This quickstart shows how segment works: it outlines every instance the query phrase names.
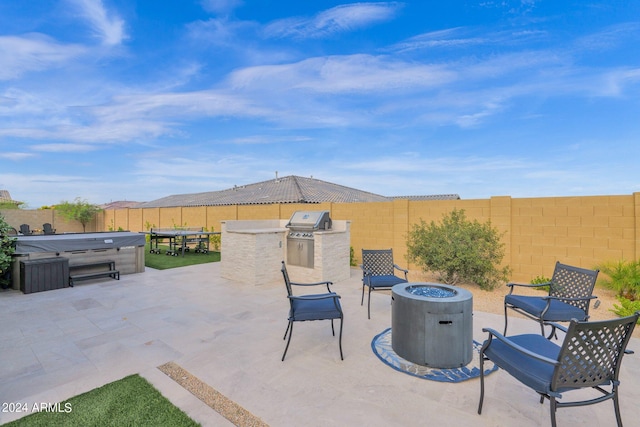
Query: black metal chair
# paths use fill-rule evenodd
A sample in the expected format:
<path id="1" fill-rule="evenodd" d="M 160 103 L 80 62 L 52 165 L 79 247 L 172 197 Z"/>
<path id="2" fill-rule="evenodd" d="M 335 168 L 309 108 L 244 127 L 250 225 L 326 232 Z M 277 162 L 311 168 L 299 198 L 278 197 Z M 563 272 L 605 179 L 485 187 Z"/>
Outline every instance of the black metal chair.
<path id="1" fill-rule="evenodd" d="M 529 318 L 539 322 L 542 335 L 544 335 L 545 322 L 568 322 L 573 319 L 585 322 L 589 317 L 589 309 L 591 300 L 598 297 L 592 295 L 599 270 L 590 270 L 563 264 L 557 261 L 551 281 L 543 284 L 523 284 L 509 283 L 510 290 L 504 300 L 505 325 L 503 334 L 506 335 L 508 323 L 507 310 L 511 309 Z M 518 295 L 513 293 L 515 286 L 532 288 L 544 286 L 549 286 L 548 295 L 544 296 Z M 549 339 L 556 334 L 554 326 L 548 336 Z"/>
<path id="2" fill-rule="evenodd" d="M 625 350 L 640 314 L 638 311 L 634 315 L 623 318 L 603 321 L 587 322 L 571 321 L 568 328 L 558 325 L 554 327 L 567 332 L 561 347 L 541 335 L 534 334 L 518 335 L 506 337 L 489 328 L 482 329 L 490 334 L 480 350 L 480 398 L 477 414 L 481 414 L 484 396 L 484 360 L 490 360 L 525 385 L 540 394 L 540 404 L 547 398 L 550 402 L 551 426 L 556 427 L 556 412 L 558 408 L 590 405 L 612 399 L 618 426 L 622 426 L 618 397 L 619 373 L 623 355 L 632 352 Z M 580 389 L 591 389 L 592 393 L 577 395 L 586 400 L 559 401 L 564 393 Z"/>
<path id="3" fill-rule="evenodd" d="M 20 233 L 23 235 L 32 235 L 32 231 L 30 230 L 30 226 L 27 224 L 21 224 L 20 227 Z"/>
<path id="4" fill-rule="evenodd" d="M 369 287 L 368 294 L 368 317 L 370 320 L 370 299 L 372 291 L 391 289 L 394 285 L 408 282 L 407 278 L 408 270 L 403 269 L 394 263 L 392 249 L 376 250 L 370 250 L 362 249 L 362 262 L 361 266 L 363 273 L 362 283 L 363 281 L 361 304 L 363 306 L 365 287 Z M 395 269 L 404 273 L 404 279 L 395 275 Z"/>
<path id="5" fill-rule="evenodd" d="M 341 344 L 343 323 L 343 313 L 340 302 L 340 296 L 329 289 L 333 282 L 299 283 L 291 282 L 289 278 L 285 263 L 283 260 L 281 269 L 284 279 L 290 304 L 288 320 L 288 325 L 283 339 L 287 339 L 288 334 L 288 340 L 281 360 L 284 361 L 291 339 L 294 322 L 300 321 L 331 320 L 332 335 L 335 336 L 335 332 L 333 320 L 340 319 L 339 346 L 341 359 L 343 360 L 343 353 Z M 325 285 L 328 293 L 316 294 L 311 294 L 294 296 L 292 286 L 310 287 L 319 285 Z"/>
<path id="6" fill-rule="evenodd" d="M 44 223 L 43 226 L 43 233 L 47 235 L 48 234 L 55 234 L 56 230 L 51 227 L 53 226 L 49 223 Z"/>

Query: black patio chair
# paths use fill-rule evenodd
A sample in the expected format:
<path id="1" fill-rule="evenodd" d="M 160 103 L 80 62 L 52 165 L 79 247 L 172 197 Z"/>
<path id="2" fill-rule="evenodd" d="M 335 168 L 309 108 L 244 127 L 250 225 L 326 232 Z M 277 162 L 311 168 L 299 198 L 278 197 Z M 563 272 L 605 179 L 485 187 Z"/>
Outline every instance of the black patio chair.
<path id="1" fill-rule="evenodd" d="M 44 223 L 43 226 L 43 233 L 47 235 L 48 234 L 55 234 L 56 230 L 51 227 L 53 226 L 49 223 Z"/>
<path id="2" fill-rule="evenodd" d="M 523 284 L 509 283 L 510 290 L 504 300 L 505 325 L 503 333 L 506 337 L 508 323 L 507 310 L 511 309 L 529 318 L 539 322 L 542 335 L 544 335 L 545 322 L 568 322 L 573 319 L 585 322 L 589 317 L 589 309 L 591 300 L 598 297 L 592 295 L 599 270 L 590 270 L 563 264 L 557 261 L 551 281 L 543 284 Z M 543 296 L 518 295 L 513 293 L 516 286 L 521 287 L 534 287 L 549 286 L 548 295 Z M 555 328 L 552 327 L 548 339 L 555 335 Z"/>
<path id="3" fill-rule="evenodd" d="M 541 335 L 534 334 L 518 335 L 506 337 L 489 328 L 482 329 L 490 334 L 480 350 L 480 398 L 477 414 L 481 414 L 484 395 L 484 360 L 490 360 L 496 365 L 539 394 L 541 404 L 547 398 L 550 402 L 551 426 L 556 427 L 556 412 L 558 408 L 584 406 L 598 403 L 611 399 L 613 401 L 617 425 L 622 426 L 618 395 L 620 367 L 624 353 L 633 353 L 625 350 L 640 314 L 640 311 L 631 316 L 617 319 L 591 322 L 571 321 L 568 328 L 558 325 L 554 327 L 567 332 L 561 347 Z M 577 397 L 587 400 L 560 401 L 565 393 L 580 389 L 592 389 L 589 393 L 577 394 Z"/>
<path id="4" fill-rule="evenodd" d="M 394 263 L 392 249 L 376 250 L 370 250 L 362 249 L 362 261 L 361 268 L 363 272 L 362 283 L 363 281 L 361 304 L 363 306 L 365 287 L 369 287 L 368 294 L 368 317 L 370 320 L 370 299 L 372 291 L 383 290 L 389 290 L 396 284 L 408 282 L 407 276 L 408 270 L 402 268 Z M 395 269 L 404 273 L 404 279 L 395 275 Z"/>
<path id="5" fill-rule="evenodd" d="M 27 224 L 21 224 L 20 227 L 20 233 L 23 235 L 32 235 L 32 231 L 30 230 L 30 226 Z"/>
<path id="6" fill-rule="evenodd" d="M 283 339 L 287 339 L 288 334 L 288 340 L 281 360 L 284 361 L 291 339 L 294 322 L 321 320 L 331 320 L 332 335 L 335 336 L 334 319 L 340 319 L 339 345 L 341 360 L 343 360 L 343 353 L 341 344 L 343 324 L 343 313 L 340 302 L 340 296 L 334 292 L 331 292 L 330 286 L 333 282 L 301 283 L 291 282 L 289 278 L 285 263 L 283 260 L 281 269 L 285 283 L 290 306 L 288 321 L 288 325 Z M 310 294 L 295 296 L 293 293 L 293 286 L 307 287 L 325 285 L 328 292 L 319 294 Z"/>

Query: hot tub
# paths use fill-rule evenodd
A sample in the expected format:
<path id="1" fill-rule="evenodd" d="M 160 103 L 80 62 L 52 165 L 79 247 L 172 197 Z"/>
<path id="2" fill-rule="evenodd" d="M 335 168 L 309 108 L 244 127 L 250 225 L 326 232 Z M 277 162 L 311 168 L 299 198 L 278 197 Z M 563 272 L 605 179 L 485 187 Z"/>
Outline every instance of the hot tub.
<path id="1" fill-rule="evenodd" d="M 400 357 L 420 365 L 438 368 L 454 368 L 467 365 L 472 359 L 473 344 L 472 329 L 472 294 L 467 290 L 449 285 L 433 283 L 402 283 L 392 287 L 392 348 Z"/>

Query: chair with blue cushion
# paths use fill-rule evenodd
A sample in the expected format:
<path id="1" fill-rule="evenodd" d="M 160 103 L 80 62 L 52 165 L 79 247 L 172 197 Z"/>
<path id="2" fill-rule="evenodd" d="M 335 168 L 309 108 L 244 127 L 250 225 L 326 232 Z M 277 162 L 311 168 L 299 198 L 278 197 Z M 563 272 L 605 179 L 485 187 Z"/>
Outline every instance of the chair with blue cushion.
<path id="1" fill-rule="evenodd" d="M 589 317 L 589 309 L 591 300 L 598 297 L 592 295 L 599 270 L 590 270 L 563 264 L 557 262 L 550 282 L 539 284 L 523 284 L 509 283 L 510 290 L 504 300 L 505 325 L 503 334 L 507 335 L 508 318 L 506 312 L 510 309 L 539 322 L 542 335 L 544 335 L 545 322 L 568 322 L 573 319 L 585 322 Z M 543 286 L 549 286 L 548 295 L 542 296 L 522 295 L 514 294 L 514 288 L 519 287 L 537 288 Z M 548 339 L 555 335 L 555 328 L 552 327 Z"/>
<path id="2" fill-rule="evenodd" d="M 633 315 L 623 318 L 601 321 L 587 322 L 572 320 L 567 328 L 560 325 L 553 326 L 567 333 L 561 346 L 541 335 L 535 334 L 515 335 L 508 338 L 489 328 L 482 329 L 490 334 L 480 350 L 480 398 L 477 414 L 481 414 L 484 396 L 484 361 L 489 360 L 540 395 L 540 404 L 547 398 L 550 403 L 551 426 L 556 427 L 556 412 L 558 408 L 590 405 L 609 400 L 613 401 L 617 425 L 622 426 L 618 395 L 620 367 L 624 353 L 634 353 L 626 348 L 639 317 L 640 311 Z M 584 388 L 582 393 L 573 394 L 574 400 L 569 401 L 564 399 L 563 394 Z"/>
<path id="3" fill-rule="evenodd" d="M 321 320 L 331 320 L 332 335 L 335 336 L 334 319 L 340 319 L 339 346 L 341 359 L 343 360 L 343 355 L 341 341 L 342 337 L 343 313 L 340 302 L 340 296 L 329 289 L 333 282 L 301 283 L 291 282 L 284 262 L 283 260 L 281 269 L 285 283 L 290 306 L 288 321 L 288 325 L 283 339 L 288 339 L 281 361 L 284 361 L 291 339 L 294 322 Z M 293 294 L 293 287 L 311 287 L 321 285 L 326 285 L 327 293 L 301 295 L 297 296 Z"/>
<path id="4" fill-rule="evenodd" d="M 368 317 L 370 320 L 370 310 L 371 292 L 379 290 L 390 290 L 394 285 L 408 282 L 407 278 L 408 270 L 403 269 L 394 263 L 392 249 L 376 250 L 370 250 L 362 249 L 362 262 L 361 266 L 363 273 L 363 282 L 361 304 L 363 306 L 365 287 L 368 287 Z M 404 279 L 395 275 L 395 269 L 404 273 Z"/>

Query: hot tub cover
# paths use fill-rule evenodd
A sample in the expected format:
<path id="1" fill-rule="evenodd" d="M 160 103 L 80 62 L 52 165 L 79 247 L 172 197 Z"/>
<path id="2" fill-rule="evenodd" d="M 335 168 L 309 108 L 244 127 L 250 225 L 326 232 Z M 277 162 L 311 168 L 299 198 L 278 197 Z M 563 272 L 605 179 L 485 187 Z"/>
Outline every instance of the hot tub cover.
<path id="1" fill-rule="evenodd" d="M 100 249 L 118 248 L 134 246 L 144 246 L 146 241 L 144 234 L 131 232 L 101 232 L 97 233 L 77 233 L 67 234 L 45 235 L 16 236 L 16 249 L 15 254 L 26 254 L 38 252 L 64 252 L 85 250 Z"/>

